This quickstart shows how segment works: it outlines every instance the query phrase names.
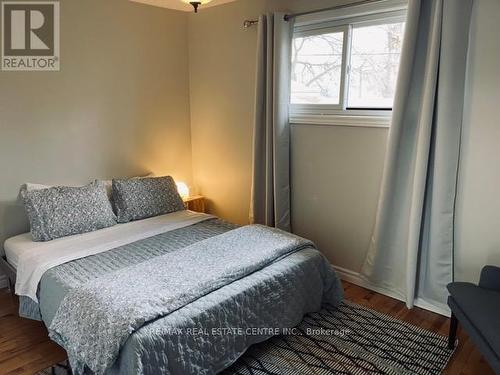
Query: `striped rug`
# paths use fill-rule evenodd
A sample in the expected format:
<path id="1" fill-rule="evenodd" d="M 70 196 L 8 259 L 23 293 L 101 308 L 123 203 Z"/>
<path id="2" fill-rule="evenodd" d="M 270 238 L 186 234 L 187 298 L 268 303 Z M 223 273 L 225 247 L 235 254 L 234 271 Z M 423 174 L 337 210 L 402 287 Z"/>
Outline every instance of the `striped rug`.
<path id="1" fill-rule="evenodd" d="M 298 327 L 281 336 L 277 336 L 265 342 L 253 346 L 231 367 L 220 375 L 290 375 L 294 374 L 329 375 L 333 374 L 358 375 L 384 374 L 391 375 L 437 375 L 442 373 L 453 353 L 447 346 L 447 338 L 353 303 L 345 300 L 338 308 L 326 308 L 319 312 L 307 315 Z M 58 368 L 56 373 L 62 375 L 67 372 L 63 368 Z M 52 374 L 50 368 L 38 375 Z"/>
<path id="2" fill-rule="evenodd" d="M 453 353 L 447 346 L 447 338 L 345 300 L 338 308 L 326 308 L 319 312 L 307 315 L 295 331 L 287 335 L 277 336 L 265 342 L 252 347 L 229 369 L 223 375 L 314 374 L 361 374 L 365 375 L 378 374 L 411 374 L 424 375 L 441 374 Z"/>

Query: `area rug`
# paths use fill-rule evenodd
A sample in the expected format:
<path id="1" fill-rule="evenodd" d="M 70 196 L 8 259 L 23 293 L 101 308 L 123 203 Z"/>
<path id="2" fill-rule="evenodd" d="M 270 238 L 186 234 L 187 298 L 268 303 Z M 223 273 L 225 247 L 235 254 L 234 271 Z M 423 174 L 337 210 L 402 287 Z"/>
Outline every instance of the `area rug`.
<path id="1" fill-rule="evenodd" d="M 367 375 L 376 374 L 399 375 L 437 375 L 442 373 L 453 353 L 447 346 L 447 338 L 353 303 L 345 300 L 338 308 L 326 308 L 319 312 L 307 315 L 298 327 L 262 343 L 253 346 L 231 367 L 220 375 L 283 375 L 302 374 L 321 375 L 325 374 Z M 51 374 L 49 369 L 40 374 Z"/>
<path id="2" fill-rule="evenodd" d="M 345 300 L 338 308 L 327 308 L 317 313 L 309 314 L 291 335 L 277 336 L 263 343 L 252 347 L 229 369 L 225 371 L 224 375 L 238 374 L 242 375 L 295 374 L 414 374 L 420 375 L 441 374 L 454 352 L 447 347 L 447 338 Z"/>

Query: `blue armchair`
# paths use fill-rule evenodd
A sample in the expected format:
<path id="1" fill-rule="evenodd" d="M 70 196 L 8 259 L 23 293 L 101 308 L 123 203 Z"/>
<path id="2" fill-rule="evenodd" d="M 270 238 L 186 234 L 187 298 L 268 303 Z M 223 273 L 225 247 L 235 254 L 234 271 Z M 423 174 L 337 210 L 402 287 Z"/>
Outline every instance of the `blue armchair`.
<path id="1" fill-rule="evenodd" d="M 456 282 L 450 283 L 447 287 L 449 291 L 450 295 L 448 299 L 448 304 L 452 312 L 448 345 L 451 349 L 455 347 L 457 327 L 459 322 L 491 366 L 497 375 L 500 375 L 500 267 L 490 266 L 485 266 L 481 273 L 479 285 L 462 282 Z"/>

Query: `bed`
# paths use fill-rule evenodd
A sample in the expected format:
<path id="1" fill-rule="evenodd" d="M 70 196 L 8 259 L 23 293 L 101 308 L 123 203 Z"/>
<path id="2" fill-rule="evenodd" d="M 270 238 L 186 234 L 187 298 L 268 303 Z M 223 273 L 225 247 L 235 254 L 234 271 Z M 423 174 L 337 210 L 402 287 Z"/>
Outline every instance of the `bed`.
<path id="1" fill-rule="evenodd" d="M 9 239 L 4 246 L 8 267 L 17 272 L 16 293 L 20 295 L 20 315 L 27 318 L 42 320 L 48 328 L 52 338 L 67 350 L 74 373 L 121 374 L 213 374 L 225 369 L 237 360 L 250 345 L 266 340 L 284 329 L 296 326 L 306 313 L 318 311 L 323 303 L 335 305 L 342 300 L 342 289 L 335 272 L 320 252 L 309 242 L 258 226 L 238 227 L 212 216 L 188 211 L 182 211 L 37 244 L 26 234 Z M 268 252 L 257 260 L 252 257 L 263 245 L 275 241 L 279 243 L 288 239 L 296 246 L 280 253 Z M 224 247 L 223 261 L 211 263 L 214 254 L 218 253 Z M 222 274 L 216 268 L 224 262 L 224 277 L 212 276 Z M 123 328 L 127 331 L 120 337 L 114 333 Z M 115 352 L 109 350 L 110 342 L 117 347 Z M 157 300 L 165 300 L 160 307 Z"/>

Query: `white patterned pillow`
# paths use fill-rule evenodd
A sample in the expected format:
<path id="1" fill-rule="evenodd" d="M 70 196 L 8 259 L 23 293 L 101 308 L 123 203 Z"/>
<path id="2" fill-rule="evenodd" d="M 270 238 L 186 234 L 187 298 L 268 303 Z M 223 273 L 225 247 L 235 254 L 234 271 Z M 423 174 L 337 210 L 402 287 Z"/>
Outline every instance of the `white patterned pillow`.
<path id="1" fill-rule="evenodd" d="M 103 181 L 96 181 L 88 185 L 81 187 L 52 187 L 30 191 L 25 185 L 21 189 L 21 194 L 30 223 L 32 236 L 34 241 L 49 241 L 57 238 L 89 232 L 115 225 L 116 221 Z"/>
<path id="2" fill-rule="evenodd" d="M 183 210 L 185 209 L 184 204 L 177 190 L 176 185 L 172 177 L 168 176 L 166 177 L 150 178 L 114 179 L 112 189 L 113 194 L 112 198 L 119 223 L 123 223 L 161 215 Z"/>

